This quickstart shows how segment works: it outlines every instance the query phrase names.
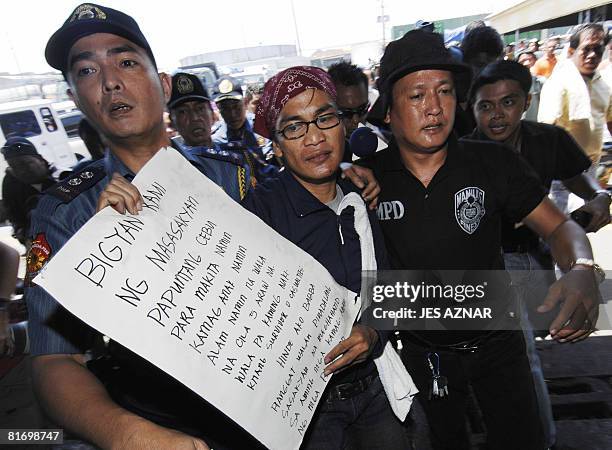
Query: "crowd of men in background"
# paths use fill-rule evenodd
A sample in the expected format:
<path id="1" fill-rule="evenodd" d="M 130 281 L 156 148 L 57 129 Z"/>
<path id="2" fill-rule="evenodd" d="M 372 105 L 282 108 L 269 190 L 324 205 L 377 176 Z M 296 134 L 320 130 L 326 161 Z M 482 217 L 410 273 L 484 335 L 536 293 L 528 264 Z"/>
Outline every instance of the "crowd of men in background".
<path id="1" fill-rule="evenodd" d="M 49 258 L 44 253 L 61 246 L 77 229 L 63 223 L 81 223 L 105 205 L 137 213 L 138 194 L 125 195 L 131 179 L 161 145 L 171 145 L 231 196 L 318 259 L 338 281 L 358 291 L 360 280 L 339 269 L 348 258 L 346 247 L 334 256 L 322 242 L 337 230 L 335 212 L 347 192 L 361 192 L 367 201 L 378 195 L 378 213 L 369 217 L 381 250 L 379 264 L 396 269 L 479 268 L 508 270 L 524 301 L 523 335 L 467 335 L 401 334 L 406 349 L 402 357 L 424 397 L 419 399 L 427 416 L 435 449 L 469 448 L 464 420 L 467 384 L 474 388 L 488 428 L 491 448 L 550 448 L 555 442 L 554 423 L 532 335 L 552 335 L 561 342 L 585 339 L 594 328 L 597 317 L 590 308 L 573 311 L 555 309 L 556 300 L 543 301 L 553 283 L 561 291 L 577 284 L 584 293 L 593 289 L 577 268 L 596 269 L 584 232 L 595 232 L 610 222 L 611 193 L 599 183 L 600 161 L 612 122 L 612 65 L 602 59 L 608 45 L 608 31 L 598 24 L 580 24 L 566 38 L 550 37 L 540 49 L 538 41 L 506 45 L 497 31 L 481 22 L 469 24 L 461 44 L 445 48 L 432 23 L 419 21 L 415 30 L 388 45 L 380 64 L 366 71 L 349 62 L 336 63 L 327 69 L 295 68 L 280 73 L 263 86 L 243 86 L 229 75 L 206 87 L 198 76 L 183 71 L 157 79 L 154 55 L 132 18 L 108 8 L 104 15 L 123 32 L 103 34 L 108 41 L 90 41 L 91 35 L 73 32 L 72 21 L 96 19 L 101 11 L 88 5 L 63 25 L 48 43 L 46 58 L 67 77 L 74 99 L 86 116 L 79 130 L 93 157 L 56 180 L 49 165 L 26 138 L 8 139 L 1 151 L 9 166 L 1 188 L 15 236 L 28 248 L 28 284 Z M 56 421 L 63 422 L 78 437 L 104 448 L 116 445 L 95 416 L 113 417 L 121 431 L 122 445 L 146 448 L 148 439 L 175 445 L 222 448 L 257 445 L 207 405 L 195 405 L 191 393 L 153 372 L 144 382 L 168 387 L 155 405 L 135 385 L 111 398 L 94 378 L 108 369 L 79 359 L 96 338 L 94 331 L 65 317 L 80 335 L 73 341 L 50 332 L 44 323 L 57 308 L 52 298 L 34 285 L 28 291 L 35 324 L 31 327 L 36 385 L 44 410 Z M 72 66 L 97 54 L 89 49 L 104 45 L 120 47 L 127 40 L 143 51 L 136 56 L 144 86 L 152 88 L 147 110 L 161 113 L 145 130 L 156 138 L 144 143 L 125 130 L 116 129 L 95 106 L 95 100 Z M 381 350 L 375 330 L 357 324 L 347 342 L 367 342 L 366 351 L 353 358 L 363 364 L 334 377 L 322 409 L 345 408 L 344 389 L 357 399 L 368 394 L 379 401 L 376 417 L 339 423 L 331 419 L 333 411 L 318 411 L 304 448 L 340 448 L 349 441 L 356 449 L 384 437 L 349 433 L 361 420 L 385 430 L 386 448 L 406 448 L 381 389 L 372 360 Z M 477 219 L 445 211 L 440 192 L 452 191 L 455 179 L 487 185 L 487 198 L 470 199 Z M 438 347 L 449 377 L 450 399 L 431 402 L 426 400 L 432 361 L 422 355 Z M 329 174 L 311 173 L 303 147 L 327 133 L 334 138 L 325 168 Z M 278 91 L 286 88 L 286 75 L 312 81 L 313 96 L 287 91 L 288 102 L 275 104 Z M 87 387 L 92 411 L 78 420 L 73 415 L 78 397 L 69 382 Z M 286 205 L 297 205 L 322 216 L 321 222 L 311 222 L 297 239 L 294 229 L 305 226 Z M 130 113 L 136 100 L 127 98 L 108 104 L 112 118 Z M 496 371 L 496 379 L 515 383 L 515 389 L 503 393 L 481 373 Z M 178 397 L 209 421 L 184 416 L 175 403 Z M 126 378 L 147 368 L 145 360 L 120 368 Z M 399 201 L 419 208 L 390 213 L 386 206 Z M 494 218 L 483 220 L 477 242 L 464 238 L 478 228 L 485 212 Z M 357 187 L 329 177 L 342 169 Z M 127 351 L 117 345 L 108 352 L 123 362 Z M 117 418 L 115 402 L 137 415 Z M 432 257 L 435 240 L 443 240 L 447 250 Z M 3 339 L 0 353 L 15 354 L 15 346 Z M 17 255 L 2 250 L 0 256 L 13 265 Z M 407 113 L 421 103 L 425 118 Z M 570 192 L 582 201 L 575 209 L 568 203 Z M 481 360 L 475 361 L 464 349 L 479 349 Z M 554 263 L 568 274 L 556 282 Z M 352 259 L 351 272 L 360 273 L 359 257 Z M 584 231 L 565 218 L 569 212 Z M 544 197 L 549 192 L 561 213 Z M 506 402 L 500 413 L 495 402 L 490 398 Z M 48 227 L 50 216 L 63 226 Z M 49 194 L 33 213 L 44 191 Z M 507 434 L 517 426 L 526 432 Z M 12 289 L 4 289 L 0 296 L 9 297 Z M 334 426 L 334 438 L 324 435 Z M 467 167 L 474 160 L 480 171 Z M 319 236 L 317 242 L 308 241 L 307 236 Z M 324 209 L 313 206 L 314 196 Z M 164 109 L 170 123 L 162 121 Z"/>

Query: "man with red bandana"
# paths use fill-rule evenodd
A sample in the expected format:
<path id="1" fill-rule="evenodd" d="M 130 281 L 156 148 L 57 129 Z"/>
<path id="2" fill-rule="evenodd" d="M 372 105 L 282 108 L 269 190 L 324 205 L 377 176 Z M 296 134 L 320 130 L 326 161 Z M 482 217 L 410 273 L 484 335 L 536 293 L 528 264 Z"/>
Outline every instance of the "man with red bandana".
<path id="1" fill-rule="evenodd" d="M 383 269 L 387 265 L 384 245 L 374 212 L 366 212 L 366 206 L 353 184 L 339 177 L 339 167 L 344 153 L 345 131 L 336 101 L 336 89 L 328 73 L 316 67 L 298 66 L 281 71 L 267 82 L 256 112 L 255 131 L 272 141 L 275 155 L 283 160 L 285 168 L 276 179 L 268 180 L 249 192 L 242 204 L 283 236 L 310 254 L 326 268 L 338 283 L 357 293 L 361 290 L 362 261 L 364 244 L 360 226 L 371 228 L 377 267 Z M 329 449 L 403 449 L 408 447 L 405 431 L 390 407 L 373 360 L 381 354 L 386 341 L 371 327 L 356 323 L 350 335 L 325 356 L 325 375 L 334 374 L 325 390 L 302 445 L 302 450 Z"/>

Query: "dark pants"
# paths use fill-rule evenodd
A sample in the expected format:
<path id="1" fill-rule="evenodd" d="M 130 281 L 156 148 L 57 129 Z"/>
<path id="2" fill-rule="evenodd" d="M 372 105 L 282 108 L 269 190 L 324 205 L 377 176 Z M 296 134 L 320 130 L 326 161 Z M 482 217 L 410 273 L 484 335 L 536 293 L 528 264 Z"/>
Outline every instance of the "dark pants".
<path id="1" fill-rule="evenodd" d="M 409 443 L 406 431 L 402 424 L 393 413 L 379 378 L 377 377 L 365 391 L 349 399 L 343 400 L 336 399 L 330 401 L 324 396 L 316 411 L 300 450 L 318 450 L 367 449 L 404 450 L 409 448 Z"/>
<path id="2" fill-rule="evenodd" d="M 448 378 L 449 397 L 428 400 L 431 383 L 431 372 L 427 363 L 426 355 L 429 350 L 403 337 L 402 359 L 420 391 L 417 398 L 422 405 L 428 419 L 433 447 L 437 450 L 470 450 L 466 421 L 466 412 L 470 385 L 475 393 L 487 430 L 487 441 L 489 448 L 497 450 L 541 450 L 545 448 L 544 439 L 533 381 L 521 331 L 506 331 L 493 334 L 474 352 L 437 351 L 440 358 L 440 374 Z"/>

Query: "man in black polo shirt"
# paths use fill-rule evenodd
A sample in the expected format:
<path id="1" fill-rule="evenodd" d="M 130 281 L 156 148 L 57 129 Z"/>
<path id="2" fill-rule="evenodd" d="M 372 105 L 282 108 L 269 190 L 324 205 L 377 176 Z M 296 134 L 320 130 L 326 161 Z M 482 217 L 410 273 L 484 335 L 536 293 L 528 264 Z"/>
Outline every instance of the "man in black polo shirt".
<path id="1" fill-rule="evenodd" d="M 513 61 L 498 61 L 489 65 L 474 79 L 468 98 L 478 125 L 469 139 L 496 141 L 509 145 L 526 160 L 540 178 L 545 189 L 549 190 L 553 180 L 561 180 L 570 191 L 588 202 L 578 210 L 589 215 L 590 219 L 584 223 L 586 232 L 595 232 L 610 222 L 610 193 L 600 188 L 597 181 L 585 171 L 590 167 L 591 162 L 571 136 L 562 128 L 551 125 L 521 120 L 522 114 L 529 108 L 531 76 L 527 68 Z M 502 224 L 502 243 L 506 267 L 517 270 L 536 269 L 529 279 L 512 279 L 516 283 L 520 281 L 524 290 L 529 284 L 529 289 L 533 294 L 535 284 L 545 284 L 534 302 L 527 305 L 529 316 L 532 320 L 537 318 L 536 308 L 542 301 L 550 284 L 555 280 L 554 274 L 539 271 L 554 269 L 549 251 L 540 244 L 539 236 L 522 224 L 504 220 Z"/>
<path id="2" fill-rule="evenodd" d="M 585 223 L 587 231 L 595 231 L 610 222 L 610 194 L 600 190 L 596 180 L 585 171 L 590 167 L 591 162 L 571 136 L 562 128 L 551 125 L 521 120 L 522 115 L 530 107 L 532 78 L 528 67 L 513 61 L 501 60 L 486 66 L 475 79 L 470 89 L 469 100 L 478 126 L 468 138 L 494 141 L 507 144 L 524 157 L 540 178 L 545 188 L 549 190 L 553 179 L 562 180 L 569 190 L 587 200 L 587 204 L 579 209 L 590 214 L 592 219 Z M 540 363 L 533 341 L 532 325 L 539 335 L 547 335 L 549 322 L 554 317 L 555 311 L 545 315 L 537 313 L 537 308 L 546 296 L 549 286 L 556 281 L 552 258 L 546 245 L 540 241 L 539 236 L 521 223 L 503 219 L 502 226 L 502 243 L 505 263 L 527 314 L 522 317 L 531 319 L 531 324 L 525 324 L 526 342 L 537 393 L 540 412 L 544 427 L 547 446 L 553 446 L 555 438 L 554 424 L 547 389 L 544 382 Z"/>
<path id="3" fill-rule="evenodd" d="M 527 225 L 548 241 L 556 260 L 567 273 L 554 287 L 554 294 L 548 297 L 540 311 L 549 310 L 563 297 L 566 303 L 551 325 L 551 335 L 559 341 L 585 338 L 593 329 L 597 316 L 598 299 L 591 249 L 583 230 L 557 210 L 547 198 L 539 181 L 523 160 L 504 147 L 491 143 L 467 140 L 458 142 L 451 134 L 457 98 L 461 100 L 469 84 L 469 68 L 453 61 L 439 35 L 415 30 L 388 45 L 381 61 L 380 87 L 385 103 L 385 121 L 390 125 L 394 138 L 389 148 L 375 154 L 367 163 L 372 168 L 381 186 L 378 212 L 392 267 L 396 269 L 415 269 L 500 270 L 504 268 L 500 236 L 502 214 Z M 521 331 L 416 331 L 402 334 L 403 358 L 420 391 L 419 397 L 427 415 L 436 449 L 469 449 L 464 417 L 469 386 L 475 391 L 487 427 L 489 448 L 542 450 L 544 446 L 534 389 Z M 432 372 L 427 355 L 434 353 L 439 356 L 438 369 L 448 380 L 449 395 L 442 399 L 427 400 L 427 394 L 432 388 Z"/>

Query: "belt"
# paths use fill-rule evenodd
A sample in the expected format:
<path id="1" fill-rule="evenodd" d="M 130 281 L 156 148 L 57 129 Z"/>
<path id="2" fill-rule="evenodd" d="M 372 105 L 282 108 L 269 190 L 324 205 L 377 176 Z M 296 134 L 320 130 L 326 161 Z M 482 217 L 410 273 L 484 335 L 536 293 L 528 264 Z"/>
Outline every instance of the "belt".
<path id="1" fill-rule="evenodd" d="M 448 351 L 458 353 L 472 353 L 478 351 L 480 347 L 488 341 L 491 337 L 497 333 L 497 331 L 490 331 L 482 335 L 469 340 L 450 344 L 440 344 L 434 343 L 412 333 L 406 333 L 401 336 L 400 339 L 405 338 L 413 344 L 432 350 L 439 351 Z"/>
<path id="2" fill-rule="evenodd" d="M 329 393 L 327 395 L 327 401 L 329 402 L 335 400 L 347 400 L 367 390 L 367 389 L 377 377 L 377 374 L 372 374 L 350 383 L 343 383 L 330 387 Z"/>
<path id="3" fill-rule="evenodd" d="M 516 243 L 503 245 L 503 253 L 528 253 L 537 250 L 539 246 L 538 242 L 532 242 L 530 243 Z"/>

